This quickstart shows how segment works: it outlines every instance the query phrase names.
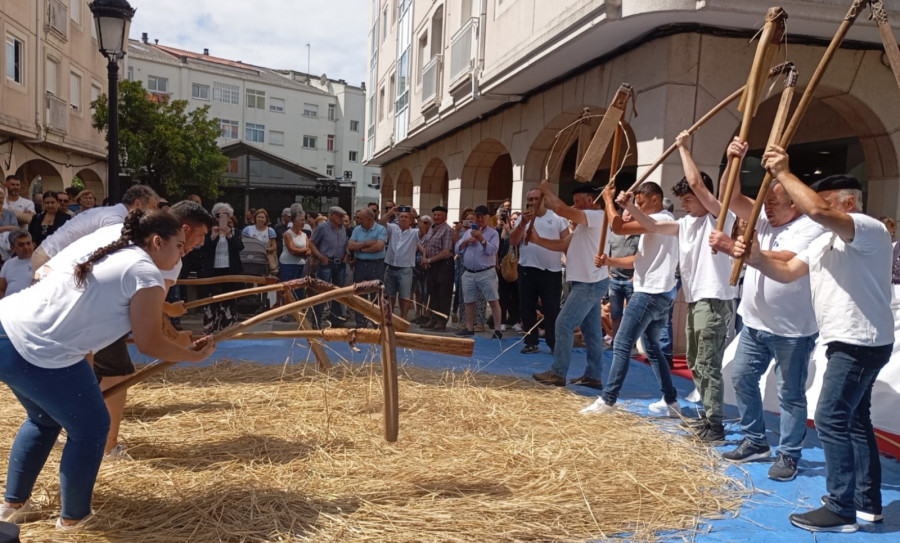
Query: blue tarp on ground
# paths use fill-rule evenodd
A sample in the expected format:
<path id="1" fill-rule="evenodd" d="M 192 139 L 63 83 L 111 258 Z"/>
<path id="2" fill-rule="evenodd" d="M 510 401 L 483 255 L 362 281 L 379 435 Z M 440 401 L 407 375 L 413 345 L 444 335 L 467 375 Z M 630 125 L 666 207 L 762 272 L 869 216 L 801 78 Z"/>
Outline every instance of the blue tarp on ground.
<path id="1" fill-rule="evenodd" d="M 860 523 L 860 531 L 853 534 L 815 534 L 792 527 L 787 515 L 819 506 L 819 499 L 825 492 L 824 454 L 814 429 L 807 433 L 798 479 L 787 483 L 778 483 L 767 478 L 769 463 L 748 463 L 731 469 L 737 478 L 748 479 L 756 490 L 734 518 L 711 521 L 695 540 L 713 542 L 756 542 L 763 543 L 816 541 L 824 543 L 835 541 L 850 543 L 875 541 L 900 542 L 900 462 L 882 457 L 884 522 L 876 524 Z M 500 341 L 475 338 L 475 351 L 472 359 L 398 348 L 399 363 L 437 370 L 467 370 L 530 379 L 531 374 L 549 369 L 553 357 L 542 342 L 540 354 L 520 355 L 521 335 Z M 234 341 L 221 344 L 212 360 L 244 360 L 267 364 L 278 364 L 314 360 L 303 341 L 267 340 L 263 341 Z M 633 360 L 618 404 L 623 408 L 648 416 L 647 406 L 661 396 L 650 367 Z M 360 352 L 353 352 L 346 343 L 331 343 L 326 346 L 332 359 L 342 358 L 352 363 L 361 363 L 373 360 L 375 349 L 365 344 Z M 739 441 L 736 407 L 730 406 L 725 415 L 732 423 L 727 425 L 732 443 L 719 448 L 721 452 L 729 450 Z M 584 370 L 584 349 L 575 349 L 569 377 L 582 375 Z M 770 444 L 774 447 L 777 443 L 778 418 L 768 413 L 766 422 Z M 674 376 L 674 382 L 681 398 L 693 391 L 692 381 Z M 589 404 L 599 392 L 588 388 L 570 385 L 572 391 L 586 396 L 585 405 Z M 610 352 L 604 352 L 604 376 L 608 370 L 612 356 Z M 682 406 L 687 414 L 694 405 L 681 399 Z M 147 362 L 146 358 L 136 354 L 135 362 Z M 673 540 L 682 540 L 682 534 L 669 534 Z"/>

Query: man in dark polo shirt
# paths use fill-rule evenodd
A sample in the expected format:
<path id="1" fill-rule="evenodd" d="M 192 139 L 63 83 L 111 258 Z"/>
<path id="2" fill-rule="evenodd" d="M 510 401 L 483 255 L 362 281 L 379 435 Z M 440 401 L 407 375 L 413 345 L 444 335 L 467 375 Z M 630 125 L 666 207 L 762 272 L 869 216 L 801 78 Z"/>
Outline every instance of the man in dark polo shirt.
<path id="1" fill-rule="evenodd" d="M 319 262 L 317 277 L 338 287 L 344 287 L 348 237 L 344 224 L 344 217 L 348 214 L 340 207 L 334 206 L 328 209 L 328 222 L 322 224 L 314 230 L 309 245 L 312 254 Z M 332 301 L 330 307 L 330 314 L 329 319 L 332 326 L 340 326 L 343 321 L 341 314 L 340 304 L 336 301 Z M 319 304 L 314 306 L 315 326 L 319 328 L 323 328 L 322 316 L 323 306 Z"/>
<path id="2" fill-rule="evenodd" d="M 447 321 L 450 311 L 452 292 L 454 281 L 453 248 L 453 230 L 446 222 L 447 216 L 447 208 L 443 206 L 437 206 L 432 209 L 433 225 L 422 241 L 425 256 L 420 263 L 426 270 L 426 278 L 428 298 L 429 320 L 421 326 L 425 329 L 432 329 L 436 331 L 445 331 Z"/>

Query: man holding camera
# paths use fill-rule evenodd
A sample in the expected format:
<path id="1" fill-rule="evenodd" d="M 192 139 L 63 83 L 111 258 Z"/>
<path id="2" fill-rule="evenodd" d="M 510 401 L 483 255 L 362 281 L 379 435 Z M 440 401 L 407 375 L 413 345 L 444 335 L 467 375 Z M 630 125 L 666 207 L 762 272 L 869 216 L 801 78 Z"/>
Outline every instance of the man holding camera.
<path id="1" fill-rule="evenodd" d="M 486 205 L 478 205 L 475 210 L 475 220 L 471 226 L 457 243 L 456 250 L 458 254 L 464 254 L 465 269 L 462 278 L 463 299 L 466 309 L 466 327 L 456 332 L 456 336 L 465 337 L 474 336 L 475 305 L 479 293 L 481 293 L 490 306 L 494 320 L 493 338 L 502 340 L 500 309 L 498 287 L 498 278 L 495 269 L 499 247 L 499 235 L 495 229 L 489 227 L 490 214 Z"/>
<path id="2" fill-rule="evenodd" d="M 399 294 L 400 316 L 406 319 L 412 306 L 411 292 L 418 240 L 418 229 L 412 227 L 416 218 L 415 210 L 408 206 L 394 206 L 385 213 L 379 222 L 387 228 L 387 243 L 384 277 L 385 293 L 391 300 L 392 308 Z"/>

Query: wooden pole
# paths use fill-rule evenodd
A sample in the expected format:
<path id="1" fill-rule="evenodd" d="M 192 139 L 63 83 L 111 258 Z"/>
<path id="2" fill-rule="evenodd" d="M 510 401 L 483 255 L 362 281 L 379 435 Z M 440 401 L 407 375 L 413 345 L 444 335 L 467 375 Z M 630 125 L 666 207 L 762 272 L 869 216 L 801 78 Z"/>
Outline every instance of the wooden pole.
<path id="1" fill-rule="evenodd" d="M 686 130 L 689 134 L 693 134 L 708 121 L 740 97 L 744 92 L 746 85 L 744 85 L 720 102 Z M 670 147 L 665 150 L 635 182 L 627 191 L 632 192 L 647 180 L 652 173 L 677 149 L 677 145 L 673 143 Z M 786 62 L 772 68 L 769 72 L 767 77 L 770 78 L 782 73 L 790 63 Z"/>
<path id="2" fill-rule="evenodd" d="M 236 324 L 217 333 L 213 337 L 216 342 L 223 341 L 259 324 L 281 316 L 290 314 L 319 304 L 350 295 L 367 293 L 381 288 L 381 283 L 377 281 L 367 281 L 320 294 L 267 311 L 253 317 L 241 323 Z M 179 361 L 159 361 L 150 364 L 103 392 L 104 397 L 108 397 L 135 384 L 164 371 Z"/>
<path id="3" fill-rule="evenodd" d="M 749 137 L 752 121 L 758 103 L 761 90 L 760 79 L 760 71 L 769 69 L 763 63 L 768 55 L 768 49 L 777 45 L 783 35 L 784 27 L 785 12 L 780 8 L 772 8 L 768 10 L 765 25 L 761 35 L 742 99 L 743 109 L 743 117 L 739 135 L 740 141 L 746 141 Z M 717 230 L 723 230 L 728 213 L 728 207 L 732 195 L 736 177 L 740 172 L 740 157 L 735 157 L 729 165 L 729 174 L 721 200 L 722 206 L 718 219 Z"/>
<path id="4" fill-rule="evenodd" d="M 309 338 L 307 343 L 316 359 L 318 370 L 324 372 L 328 370 L 332 365 L 328 356 L 320 340 L 313 338 Z M 292 314 L 297 323 L 300 330 L 308 330 L 310 327 L 304 313 L 298 311 Z M 297 301 L 293 293 L 293 289 L 288 286 L 289 282 L 285 282 L 283 289 L 283 298 L 286 303 L 292 303 Z M 308 284 L 308 281 L 303 282 Z"/>
<path id="5" fill-rule="evenodd" d="M 190 279 L 181 279 L 177 281 L 177 285 L 190 285 L 197 286 L 231 282 L 256 284 L 261 285 L 267 285 L 274 284 L 279 282 L 278 278 L 273 276 L 232 275 Z"/>
<path id="6" fill-rule="evenodd" d="M 347 296 L 340 299 L 340 303 L 357 312 L 362 314 L 375 323 L 380 323 L 380 309 L 374 305 L 372 301 L 356 296 Z M 310 278 L 309 287 L 318 292 L 325 292 L 332 291 L 339 288 L 331 284 L 318 279 Z M 395 315 L 393 321 L 396 329 L 402 332 L 408 332 L 410 327 L 409 321 Z"/>
<path id="7" fill-rule="evenodd" d="M 797 79 L 797 71 L 792 67 L 785 75 L 784 87 L 766 147 L 772 144 L 779 143 L 782 137 L 793 97 Z M 773 177 L 767 173 L 764 178 L 755 201 L 744 232 L 744 240 L 751 239 Z M 738 283 L 743 265 L 744 256 L 734 261 L 730 284 L 735 287 Z"/>
<path id="8" fill-rule="evenodd" d="M 305 288 L 309 282 L 309 278 L 301 278 L 281 283 L 273 283 L 263 286 L 255 287 L 233 291 L 200 299 L 185 303 L 185 309 L 187 310 L 214 303 L 251 295 L 281 290 L 285 288 L 293 289 L 300 288 Z M 222 281 L 226 283 L 232 281 Z"/>
<path id="9" fill-rule="evenodd" d="M 610 170 L 608 186 L 615 186 L 615 178 L 617 173 L 622 151 L 622 141 L 624 138 L 624 130 L 620 125 L 616 131 L 614 136 L 610 162 Z M 604 254 L 607 237 L 607 231 L 609 227 L 609 217 L 605 210 L 602 225 L 600 242 L 597 252 L 598 257 Z M 605 208 L 605 200 L 603 203 Z"/>
<path id="10" fill-rule="evenodd" d="M 393 314 L 390 300 L 385 295 L 382 287 L 379 300 L 382 313 L 381 326 L 381 342 L 383 377 L 384 411 L 384 430 L 385 440 L 392 443 L 397 441 L 399 425 L 399 397 L 395 331 L 392 322 Z"/>
<path id="11" fill-rule="evenodd" d="M 872 18 L 877 24 L 878 30 L 883 43 L 885 52 L 898 85 L 900 87 L 900 50 L 895 36 L 888 22 L 887 13 L 881 0 L 870 0 L 869 3 L 872 13 Z"/>
<path id="12" fill-rule="evenodd" d="M 275 331 L 245 332 L 229 338 L 229 340 L 301 339 L 314 339 L 330 342 L 338 342 L 376 344 L 381 342 L 381 331 L 374 329 L 361 329 L 329 328 L 320 330 L 297 330 Z M 397 347 L 408 349 L 414 349 L 462 357 L 472 357 L 474 350 L 474 341 L 470 339 L 427 335 L 412 333 L 395 332 Z"/>

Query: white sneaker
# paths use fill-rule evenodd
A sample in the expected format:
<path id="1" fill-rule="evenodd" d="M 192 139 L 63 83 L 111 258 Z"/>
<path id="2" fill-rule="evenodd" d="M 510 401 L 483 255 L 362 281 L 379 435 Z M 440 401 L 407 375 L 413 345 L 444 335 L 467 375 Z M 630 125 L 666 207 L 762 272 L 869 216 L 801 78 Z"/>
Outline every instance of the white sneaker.
<path id="1" fill-rule="evenodd" d="M 523 332 L 523 329 L 519 323 L 517 323 L 513 325 L 513 330 L 518 333 Z"/>
<path id="2" fill-rule="evenodd" d="M 600 396 L 590 405 L 580 410 L 580 414 L 608 414 L 613 412 L 616 410 L 616 406 L 607 404 Z"/>
<path id="3" fill-rule="evenodd" d="M 507 325 L 503 324 L 501 324 L 500 332 L 506 332 L 507 330 Z"/>
<path id="4" fill-rule="evenodd" d="M 121 444 L 117 444 L 109 453 L 104 454 L 103 461 L 133 460 L 127 452 L 125 446 Z"/>
<path id="5" fill-rule="evenodd" d="M 0 520 L 10 523 L 16 523 L 24 521 L 29 515 L 34 510 L 30 500 L 26 500 L 19 508 L 13 508 L 8 506 L 4 503 L 0 503 Z"/>
<path id="6" fill-rule="evenodd" d="M 667 412 L 667 405 L 663 397 L 659 401 L 651 403 L 648 408 L 651 413 L 658 414 L 663 414 Z"/>
<path id="7" fill-rule="evenodd" d="M 698 389 L 696 387 L 685 399 L 689 402 L 696 403 L 701 401 L 701 396 Z"/>
<path id="8" fill-rule="evenodd" d="M 70 532 L 77 532 L 87 528 L 93 517 L 93 512 L 84 517 L 76 523 L 72 525 L 67 525 L 62 523 L 62 517 L 57 518 L 56 526 L 56 530 Z"/>
<path id="9" fill-rule="evenodd" d="M 665 414 L 670 418 L 682 418 L 682 415 L 680 405 L 677 400 L 668 405 L 663 398 L 656 402 L 650 404 L 648 408 L 651 413 L 661 415 Z"/>

